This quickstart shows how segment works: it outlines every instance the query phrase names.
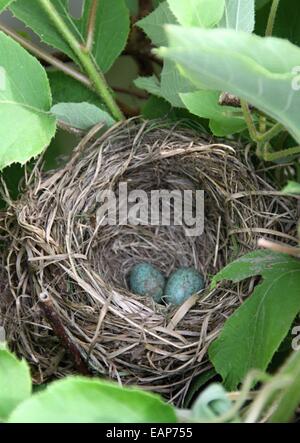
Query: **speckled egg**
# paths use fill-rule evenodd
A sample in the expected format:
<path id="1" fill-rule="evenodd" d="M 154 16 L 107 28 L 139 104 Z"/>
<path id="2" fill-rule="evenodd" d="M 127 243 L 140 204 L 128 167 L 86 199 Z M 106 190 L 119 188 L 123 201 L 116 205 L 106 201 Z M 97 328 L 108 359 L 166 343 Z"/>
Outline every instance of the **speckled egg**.
<path id="1" fill-rule="evenodd" d="M 129 282 L 130 290 L 135 294 L 143 296 L 148 296 L 153 298 L 157 303 L 161 302 L 164 290 L 165 284 L 165 278 L 161 272 L 157 268 L 151 264 L 145 262 L 137 264 L 133 267 L 130 273 L 129 278 Z"/>
<path id="2" fill-rule="evenodd" d="M 171 274 L 167 282 L 164 293 L 164 299 L 167 303 L 175 305 L 181 305 L 185 301 L 192 295 L 196 293 L 204 288 L 204 279 L 202 275 L 196 269 L 192 268 L 180 268 Z"/>

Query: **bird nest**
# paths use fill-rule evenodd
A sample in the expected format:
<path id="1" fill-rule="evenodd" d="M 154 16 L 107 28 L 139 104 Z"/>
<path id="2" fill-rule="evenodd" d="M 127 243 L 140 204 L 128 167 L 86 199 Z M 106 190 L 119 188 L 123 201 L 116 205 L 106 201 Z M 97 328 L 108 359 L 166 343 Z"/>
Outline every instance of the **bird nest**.
<path id="1" fill-rule="evenodd" d="M 294 242 L 296 235 L 296 204 L 277 192 L 242 161 L 238 148 L 219 143 L 190 129 L 154 122 L 142 123 L 135 120 L 115 126 L 96 139 L 94 129 L 81 141 L 70 161 L 60 170 L 43 173 L 40 161 L 26 179 L 26 189 L 19 201 L 11 202 L 1 224 L 5 239 L 4 263 L 8 285 L 0 298 L 1 320 L 11 347 L 31 363 L 34 378 L 38 382 L 76 372 L 110 377 L 125 385 L 132 384 L 158 392 L 178 405 L 182 403 L 193 379 L 211 367 L 207 355 L 208 346 L 218 335 L 225 321 L 252 291 L 254 282 L 250 279 L 242 284 L 222 284 L 213 290 L 208 289 L 211 276 L 232 260 L 255 248 L 258 235 Z M 102 192 L 113 191 L 119 203 L 120 183 L 127 183 L 128 191 L 141 190 L 149 196 L 153 190 L 204 191 L 204 231 L 202 235 L 187 235 L 187 226 L 173 223 L 169 225 L 131 223 L 122 221 L 114 225 L 98 214 Z M 142 261 L 152 263 L 167 276 L 176 268 L 186 266 L 197 268 L 205 277 L 206 289 L 190 298 L 180 306 L 158 304 L 148 298 L 131 293 L 128 287 L 128 274 L 133 265 Z M 174 210 L 174 205 L 170 200 L 170 211 Z"/>

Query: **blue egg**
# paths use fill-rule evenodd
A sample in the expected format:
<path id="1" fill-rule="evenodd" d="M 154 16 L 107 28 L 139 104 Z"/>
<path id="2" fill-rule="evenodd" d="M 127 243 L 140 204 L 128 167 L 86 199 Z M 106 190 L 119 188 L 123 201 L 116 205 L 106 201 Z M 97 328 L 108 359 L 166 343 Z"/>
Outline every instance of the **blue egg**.
<path id="1" fill-rule="evenodd" d="M 154 301 L 158 303 L 161 302 L 164 290 L 165 284 L 165 278 L 161 272 L 154 266 L 148 263 L 144 262 L 138 264 L 133 267 L 130 273 L 129 280 L 129 284 L 131 292 L 138 295 L 152 297 Z"/>
<path id="2" fill-rule="evenodd" d="M 189 297 L 203 289 L 204 289 L 204 277 L 196 269 L 192 268 L 180 268 L 171 274 L 167 281 L 164 293 L 164 300 L 168 303 L 174 305 L 180 305 L 189 298 Z"/>

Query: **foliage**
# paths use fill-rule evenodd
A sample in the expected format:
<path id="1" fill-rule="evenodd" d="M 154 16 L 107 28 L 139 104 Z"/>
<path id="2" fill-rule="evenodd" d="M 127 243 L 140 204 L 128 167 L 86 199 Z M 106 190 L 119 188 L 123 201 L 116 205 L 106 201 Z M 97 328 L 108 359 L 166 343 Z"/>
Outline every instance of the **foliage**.
<path id="1" fill-rule="evenodd" d="M 110 126 L 114 124 L 113 118 L 105 111 L 100 109 L 94 105 L 86 102 L 76 103 L 69 102 L 67 103 L 61 103 L 54 105 L 51 109 L 52 114 L 56 116 L 58 120 L 65 123 L 69 126 L 84 130 L 86 130 L 92 127 L 101 122 L 106 126 Z"/>
<path id="2" fill-rule="evenodd" d="M 31 379 L 28 366 L 25 361 L 20 361 L 12 354 L 5 349 L 0 348 L 0 421 L 7 419 L 12 412 L 17 406 L 20 403 L 27 399 L 31 394 Z"/>
<path id="3" fill-rule="evenodd" d="M 69 0 L 0 0 L 0 12 L 8 9 L 47 46 L 37 47 L 29 34 L 14 31 L 0 24 L 0 69 L 0 170 L 15 163 L 23 165 L 57 141 L 57 128 L 87 130 L 101 122 L 107 127 L 124 118 L 142 114 L 146 118 L 168 118 L 175 121 L 183 117 L 216 136 L 241 140 L 256 151 L 259 167 L 271 161 L 269 177 L 277 187 L 287 194 L 300 194 L 299 146 L 300 142 L 300 54 L 299 9 L 297 0 L 153 0 L 149 9 L 136 0 L 85 0 L 81 18 L 74 18 L 69 11 Z M 280 345 L 287 336 L 295 318 L 300 311 L 299 290 L 300 278 L 299 247 L 288 247 L 291 256 L 269 251 L 256 251 L 231 263 L 212 279 L 212 288 L 224 280 L 241 283 L 246 278 L 255 278 L 253 293 L 227 321 L 220 335 L 210 347 L 209 355 L 214 368 L 195 380 L 188 395 L 190 401 L 217 373 L 221 375 L 226 389 L 236 389 L 245 379 L 246 391 L 241 390 L 241 400 L 257 381 L 264 381 L 256 400 L 241 412 L 242 400 L 233 404 L 220 384 L 210 385 L 197 399 L 190 411 L 180 411 L 164 403 L 159 397 L 133 389 L 123 389 L 112 383 L 95 379 L 69 378 L 52 384 L 46 390 L 32 395 L 28 366 L 4 349 L 0 349 L 0 420 L 5 421 L 102 421 L 173 422 L 185 419 L 192 421 L 257 421 L 265 407 L 270 407 L 270 421 L 289 421 L 299 402 L 299 352 L 294 353 L 274 377 L 266 378 L 265 374 Z M 113 74 L 123 77 L 120 63 L 130 59 L 134 66 L 130 87 L 114 83 Z M 248 376 L 252 369 L 263 371 L 263 376 Z M 3 173 L 9 175 L 16 169 L 7 168 Z M 62 401 L 69 406 L 61 408 Z"/>
<path id="4" fill-rule="evenodd" d="M 159 396 L 134 388 L 123 388 L 114 383 L 100 379 L 69 376 L 61 380 L 52 382 L 48 386 L 36 387 L 32 390 L 29 368 L 25 361 L 20 361 L 3 346 L 0 351 L 0 422 L 11 423 L 174 423 L 183 422 L 187 423 L 204 422 L 230 422 L 234 423 L 258 420 L 272 407 L 272 414 L 270 420 L 279 422 L 288 421 L 293 417 L 294 411 L 300 399 L 299 392 L 300 351 L 293 354 L 272 380 L 263 374 L 250 374 L 234 403 L 224 388 L 218 383 L 213 383 L 198 396 L 190 409 L 177 409 L 163 401 Z M 247 408 L 243 408 L 249 393 L 249 379 L 265 381 L 253 402 Z"/>
<path id="5" fill-rule="evenodd" d="M 24 163 L 30 158 L 40 153 L 50 142 L 55 133 L 55 119 L 50 115 L 51 96 L 48 79 L 45 72 L 39 62 L 5 34 L 0 33 L 0 56 L 4 83 L 0 89 L 0 116 L 1 124 L 0 128 L 1 146 L 0 169 L 15 162 Z"/>
<path id="6" fill-rule="evenodd" d="M 273 38 L 267 39 L 245 33 L 221 29 L 215 30 L 187 29 L 168 26 L 167 31 L 169 39 L 170 48 L 159 51 L 162 55 L 180 64 L 184 72 L 199 88 L 204 87 L 209 89 L 226 91 L 248 101 L 254 106 L 265 112 L 286 127 L 298 142 L 300 142 L 299 119 L 297 111 L 300 104 L 300 96 L 297 90 L 292 87 L 295 74 L 293 70 L 297 65 L 300 54 L 300 49 L 287 41 Z M 280 54 L 285 54 L 284 60 Z"/>
<path id="7" fill-rule="evenodd" d="M 300 262 L 296 259 L 284 254 L 271 253 L 267 251 L 255 251 L 233 262 L 223 269 L 213 278 L 212 287 L 222 280 L 241 281 L 249 277 L 261 275 L 264 280 L 256 286 L 252 295 L 235 312 L 226 323 L 218 339 L 214 341 L 209 350 L 210 358 L 216 369 L 222 376 L 226 387 L 231 390 L 235 389 L 249 371 L 254 368 L 266 370 L 273 356 L 288 332 L 294 319 L 300 311 L 299 289 L 300 285 Z"/>

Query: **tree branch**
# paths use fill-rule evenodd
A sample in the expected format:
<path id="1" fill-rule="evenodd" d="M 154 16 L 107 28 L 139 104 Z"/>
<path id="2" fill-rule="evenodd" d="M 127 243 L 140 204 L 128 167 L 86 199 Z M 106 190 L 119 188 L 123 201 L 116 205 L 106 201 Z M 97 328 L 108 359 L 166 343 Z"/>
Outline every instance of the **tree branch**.
<path id="1" fill-rule="evenodd" d="M 50 297 L 47 293 L 42 293 L 39 297 L 39 304 L 43 312 L 45 317 L 49 323 L 52 328 L 55 335 L 59 338 L 61 342 L 70 353 L 78 370 L 80 374 L 85 375 L 90 375 L 90 372 L 85 363 L 81 355 L 79 350 L 75 344 L 71 339 L 64 326 L 60 318 L 53 305 L 52 301 Z"/>
<path id="2" fill-rule="evenodd" d="M 32 54 L 36 55 L 39 59 L 43 60 L 63 72 L 67 75 L 71 77 L 89 87 L 92 87 L 92 84 L 88 78 L 83 74 L 78 71 L 74 68 L 61 61 L 57 58 L 43 50 L 38 47 L 34 44 L 3 24 L 0 22 L 0 30 L 4 31 L 7 35 L 11 36 L 14 40 L 21 44 L 25 49 L 29 50 Z"/>
<path id="3" fill-rule="evenodd" d="M 90 53 L 86 51 L 80 41 L 79 43 L 73 34 L 66 25 L 65 23 L 50 0 L 37 0 L 56 28 L 71 48 L 79 60 L 88 76 L 93 84 L 96 91 L 101 97 L 114 118 L 117 120 L 123 120 L 124 116 L 118 106 L 111 94 L 105 78 L 103 74 L 99 69 L 99 68 L 94 62 L 93 58 Z"/>
<path id="4" fill-rule="evenodd" d="M 86 49 L 88 52 L 92 50 L 94 39 L 94 34 L 96 21 L 98 4 L 99 4 L 98 0 L 93 0 L 90 9 L 88 24 L 87 30 Z"/>

